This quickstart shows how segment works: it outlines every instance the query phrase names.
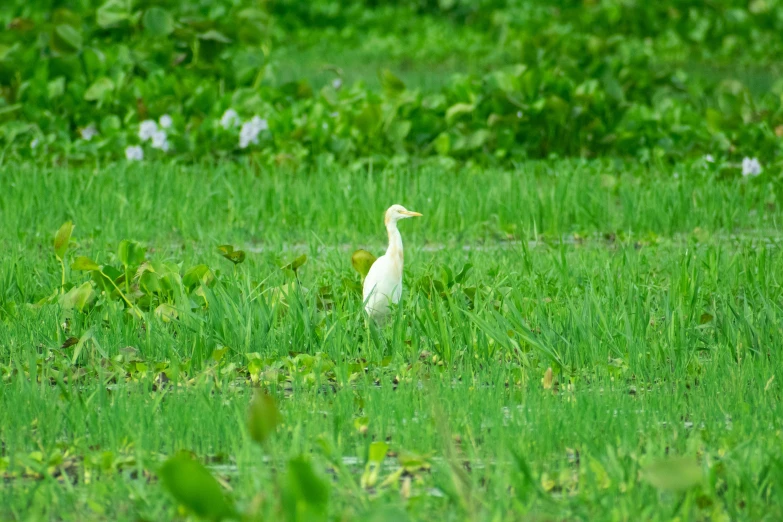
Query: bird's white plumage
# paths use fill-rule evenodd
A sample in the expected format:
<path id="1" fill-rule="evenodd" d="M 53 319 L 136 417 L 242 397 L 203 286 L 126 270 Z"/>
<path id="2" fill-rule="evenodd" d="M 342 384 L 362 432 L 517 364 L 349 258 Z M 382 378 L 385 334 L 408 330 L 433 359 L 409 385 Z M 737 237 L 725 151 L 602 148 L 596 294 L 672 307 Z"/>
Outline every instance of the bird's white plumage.
<path id="1" fill-rule="evenodd" d="M 385 254 L 376 260 L 365 279 L 363 287 L 363 297 L 366 312 L 374 319 L 381 320 L 388 315 L 390 303 L 397 304 L 401 298 L 402 290 L 403 260 L 404 260 L 402 239 L 397 226 L 398 220 L 422 215 L 416 212 L 409 211 L 400 205 L 394 205 L 387 210 L 385 217 L 385 223 L 389 239 L 389 245 Z"/>

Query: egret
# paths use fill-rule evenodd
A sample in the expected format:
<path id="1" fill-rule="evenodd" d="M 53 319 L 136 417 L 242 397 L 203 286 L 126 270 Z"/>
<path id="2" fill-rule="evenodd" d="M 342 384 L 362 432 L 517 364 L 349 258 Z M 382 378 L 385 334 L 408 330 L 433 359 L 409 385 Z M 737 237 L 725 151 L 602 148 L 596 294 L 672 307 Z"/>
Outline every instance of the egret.
<path id="1" fill-rule="evenodd" d="M 404 260 L 402 239 L 396 224 L 399 220 L 414 217 L 422 217 L 421 213 L 410 211 L 400 205 L 394 204 L 386 211 L 384 221 L 388 235 L 389 244 L 385 254 L 377 259 L 372 265 L 365 279 L 363 287 L 363 298 L 367 315 L 376 320 L 382 320 L 387 316 L 391 302 L 397 304 L 401 298 L 402 288 L 403 260 Z"/>

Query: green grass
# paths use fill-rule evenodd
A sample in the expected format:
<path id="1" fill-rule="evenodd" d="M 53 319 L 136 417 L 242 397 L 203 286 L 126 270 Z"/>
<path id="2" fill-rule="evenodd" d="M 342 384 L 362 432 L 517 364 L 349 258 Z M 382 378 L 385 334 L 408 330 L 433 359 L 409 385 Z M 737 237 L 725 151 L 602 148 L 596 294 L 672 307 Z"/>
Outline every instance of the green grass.
<path id="1" fill-rule="evenodd" d="M 651 171 L 613 163 L 541 162 L 503 171 L 446 171 L 433 167 L 377 172 L 322 169 L 306 176 L 254 171 L 250 166 L 182 167 L 113 165 L 97 170 L 2 167 L 0 290 L 0 473 L 3 477 L 0 518 L 15 520 L 167 520 L 183 514 L 156 478 L 162 460 L 180 450 L 190 451 L 224 482 L 222 488 L 251 519 L 281 519 L 293 513 L 283 501 L 289 459 L 309 453 L 315 470 L 329 485 L 328 519 L 425 520 L 564 520 L 776 520 L 783 516 L 783 428 L 780 402 L 783 257 L 775 190 L 763 177 L 747 181 L 697 164 L 674 171 Z M 217 273 L 217 284 L 204 288 L 206 309 L 192 292 L 178 319 L 167 323 L 150 312 L 142 320 L 130 318 L 121 301 L 105 299 L 83 314 L 46 301 L 60 287 L 60 267 L 51 248 L 55 230 L 69 218 L 76 226 L 67 265 L 79 254 L 116 265 L 117 244 L 124 239 L 141 241 L 148 260 L 181 263 L 181 270 L 202 262 Z M 401 225 L 406 248 L 405 295 L 391 324 L 379 331 L 366 325 L 349 257 L 355 248 L 383 251 L 382 210 L 396 201 L 426 216 Z M 275 397 L 284 421 L 263 449 L 251 440 L 245 425 L 253 386 L 261 386 Z M 390 451 L 372 488 L 361 485 L 371 441 L 387 441 Z M 414 469 L 384 485 L 407 451 L 422 455 L 430 470 Z M 215 251 L 226 242 L 248 251 L 247 261 L 235 267 Z M 279 268 L 303 252 L 309 257 L 295 277 Z M 68 269 L 67 282 L 79 285 L 89 277 Z M 87 339 L 80 348 L 60 346 L 71 336 Z M 684 490 L 673 490 L 675 479 L 692 475 Z M 473 265 L 463 280 L 453 282 L 467 264 Z M 547 368 L 553 368 L 552 387 L 545 386 Z"/>

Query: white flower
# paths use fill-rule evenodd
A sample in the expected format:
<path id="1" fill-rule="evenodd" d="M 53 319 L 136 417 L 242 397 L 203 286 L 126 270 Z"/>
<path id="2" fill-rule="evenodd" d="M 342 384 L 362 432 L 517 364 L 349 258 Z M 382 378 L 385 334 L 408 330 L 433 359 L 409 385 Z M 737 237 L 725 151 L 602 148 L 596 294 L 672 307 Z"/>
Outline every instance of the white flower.
<path id="1" fill-rule="evenodd" d="M 140 124 L 139 131 L 139 137 L 142 141 L 146 141 L 152 138 L 153 134 L 158 131 L 157 123 L 153 120 L 145 120 Z"/>
<path id="2" fill-rule="evenodd" d="M 742 162 L 742 174 L 744 177 L 751 176 L 758 176 L 762 171 L 761 166 L 757 158 L 751 158 L 745 157 Z"/>
<path id="3" fill-rule="evenodd" d="M 159 119 L 159 123 L 162 128 L 166 129 L 171 127 L 173 123 L 173 121 L 170 115 L 166 114 L 163 114 Z"/>
<path id="4" fill-rule="evenodd" d="M 709 163 L 714 163 L 714 157 L 710 154 L 708 154 L 704 156 L 704 160 Z"/>
<path id="5" fill-rule="evenodd" d="M 164 130 L 160 129 L 155 131 L 151 137 L 152 143 L 153 148 L 162 150 L 166 153 L 169 149 L 169 144 L 167 140 L 167 135 Z"/>
<path id="6" fill-rule="evenodd" d="M 98 131 L 94 123 L 90 123 L 89 125 L 81 129 L 80 130 L 80 134 L 82 139 L 86 141 L 90 141 L 94 137 L 98 135 Z"/>
<path id="7" fill-rule="evenodd" d="M 341 78 L 337 78 L 332 81 L 332 85 L 335 90 L 339 90 L 341 87 L 343 83 L 342 79 Z"/>
<path id="8" fill-rule="evenodd" d="M 34 138 L 31 142 L 30 144 L 30 148 L 33 149 L 35 149 L 39 144 L 39 140 L 38 138 Z"/>
<path id="9" fill-rule="evenodd" d="M 236 126 L 241 123 L 238 113 L 234 109 L 228 108 L 230 109 L 226 110 L 221 118 L 220 123 L 223 128 L 227 130 Z"/>
<path id="10" fill-rule="evenodd" d="M 339 112 L 335 111 L 335 112 L 330 113 L 330 117 L 335 118 L 337 118 L 339 116 Z"/>
<path id="11" fill-rule="evenodd" d="M 517 118 L 522 118 L 522 111 L 518 111 L 516 114 Z"/>
<path id="12" fill-rule="evenodd" d="M 257 145 L 258 141 L 258 136 L 260 132 L 268 129 L 268 125 L 267 121 L 256 116 L 254 116 L 251 120 L 243 124 L 240 132 L 239 143 L 240 148 L 245 148 L 252 143 Z"/>
<path id="13" fill-rule="evenodd" d="M 142 161 L 144 158 L 144 154 L 143 150 L 141 146 L 128 146 L 125 150 L 125 156 L 128 161 Z"/>

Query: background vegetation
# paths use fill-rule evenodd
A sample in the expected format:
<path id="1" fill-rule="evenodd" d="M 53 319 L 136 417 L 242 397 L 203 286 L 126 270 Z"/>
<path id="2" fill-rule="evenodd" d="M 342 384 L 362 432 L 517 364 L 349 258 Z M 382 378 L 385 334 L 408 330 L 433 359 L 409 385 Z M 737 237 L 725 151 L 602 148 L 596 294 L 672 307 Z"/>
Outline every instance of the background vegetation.
<path id="1" fill-rule="evenodd" d="M 0 372 L 0 520 L 9 520 L 625 520 L 783 520 L 783 413 L 781 409 L 783 126 L 783 3 L 777 0 L 695 2 L 435 0 L 274 1 L 5 0 L 0 7 Z M 424 214 L 401 225 L 406 250 L 403 300 L 383 329 L 365 320 L 352 252 L 361 248 L 378 256 L 386 246 L 381 213 L 394 202 Z"/>
<path id="2" fill-rule="evenodd" d="M 139 123 L 170 114 L 167 147 L 144 145 L 147 157 L 168 155 L 184 161 L 246 154 L 266 164 L 295 166 L 317 162 L 386 162 L 433 156 L 448 165 L 454 160 L 487 164 L 554 156 L 594 157 L 607 154 L 669 162 L 708 154 L 734 160 L 747 156 L 760 158 L 764 164 L 780 161 L 783 124 L 781 69 L 783 4 L 777 0 L 648 3 L 611 0 L 597 2 L 425 1 L 380 1 L 316 2 L 227 0 L 197 2 L 125 0 L 89 1 L 8 0 L 0 10 L 0 22 L 7 28 L 0 36 L 0 137 L 5 157 L 63 163 L 123 158 L 127 147 L 140 145 Z M 246 130 L 254 139 L 240 148 L 240 126 L 222 126 L 219 121 L 230 108 L 246 123 L 257 115 L 265 124 Z"/>

